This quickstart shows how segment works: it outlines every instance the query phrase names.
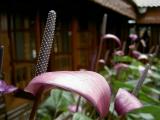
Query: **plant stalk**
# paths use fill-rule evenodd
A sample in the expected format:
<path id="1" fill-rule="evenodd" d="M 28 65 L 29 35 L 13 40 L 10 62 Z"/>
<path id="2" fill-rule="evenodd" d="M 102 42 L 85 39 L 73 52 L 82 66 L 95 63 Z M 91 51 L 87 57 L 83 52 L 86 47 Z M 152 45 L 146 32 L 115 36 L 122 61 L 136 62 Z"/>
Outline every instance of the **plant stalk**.
<path id="1" fill-rule="evenodd" d="M 35 98 L 35 100 L 33 104 L 32 110 L 31 111 L 29 120 L 35 120 L 36 118 L 35 117 L 37 109 L 41 99 L 41 96 L 42 90 L 39 90 Z"/>
<path id="2" fill-rule="evenodd" d="M 76 108 L 76 112 L 78 112 L 80 103 L 81 101 L 81 96 L 78 96 L 78 98 Z"/>
<path id="3" fill-rule="evenodd" d="M 148 71 L 150 68 L 151 67 L 150 64 L 147 64 L 144 71 L 143 72 L 139 80 L 138 81 L 138 82 L 132 93 L 133 95 L 137 96 L 139 91 L 141 88 L 146 77 L 147 77 Z"/>
<path id="4" fill-rule="evenodd" d="M 106 32 L 107 18 L 107 14 L 104 14 L 101 28 L 101 35 L 99 48 L 96 60 L 95 66 L 95 70 L 93 71 L 97 71 L 98 70 L 98 66 L 99 62 L 97 61 L 99 61 L 102 50 L 103 43 L 104 39 L 103 41 L 102 36 L 104 36 Z"/>
<path id="5" fill-rule="evenodd" d="M 137 96 L 139 91 L 141 88 L 145 79 L 147 76 L 148 72 L 151 67 L 152 63 L 152 59 L 158 54 L 159 46 L 156 46 L 156 48 L 155 52 L 151 58 L 150 57 L 149 62 L 146 66 L 145 69 L 142 74 L 139 80 L 138 81 L 138 82 L 132 93 L 133 95 Z"/>
<path id="6" fill-rule="evenodd" d="M 35 76 L 39 75 L 46 72 L 47 71 L 48 63 L 50 55 L 52 48 L 52 46 L 54 34 L 55 27 L 56 15 L 55 11 L 51 10 L 52 11 L 49 11 L 46 24 L 44 31 L 44 32 L 43 36 L 40 50 L 38 58 L 37 63 L 35 70 Z M 35 101 L 34 101 L 32 109 L 29 120 L 33 120 L 35 119 L 36 111 L 41 100 L 41 95 L 43 91 L 43 89 L 40 89 L 36 95 L 35 97 Z"/>

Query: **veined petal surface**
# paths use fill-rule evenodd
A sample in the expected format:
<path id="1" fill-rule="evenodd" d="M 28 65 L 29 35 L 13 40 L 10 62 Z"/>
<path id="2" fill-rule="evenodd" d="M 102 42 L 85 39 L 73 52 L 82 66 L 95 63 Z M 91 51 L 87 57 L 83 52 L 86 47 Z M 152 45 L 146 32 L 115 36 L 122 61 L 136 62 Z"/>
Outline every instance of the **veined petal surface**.
<path id="1" fill-rule="evenodd" d="M 110 88 L 104 77 L 99 74 L 95 72 L 89 71 L 58 71 L 56 72 L 50 72 L 44 73 L 32 79 L 32 80 L 25 89 L 25 91 L 29 92 L 35 95 L 36 95 L 39 90 L 45 90 L 53 88 L 60 88 L 65 90 L 72 91 L 79 94 L 85 98 L 91 103 L 92 103 L 99 113 L 101 117 L 105 117 L 107 115 L 109 108 L 111 93 Z"/>
<path id="2" fill-rule="evenodd" d="M 135 109 L 139 108 L 143 106 L 141 103 L 135 96 L 124 89 L 120 88 L 117 93 L 117 94 L 115 98 L 115 108 L 116 112 L 120 115 L 124 115 L 129 112 Z"/>

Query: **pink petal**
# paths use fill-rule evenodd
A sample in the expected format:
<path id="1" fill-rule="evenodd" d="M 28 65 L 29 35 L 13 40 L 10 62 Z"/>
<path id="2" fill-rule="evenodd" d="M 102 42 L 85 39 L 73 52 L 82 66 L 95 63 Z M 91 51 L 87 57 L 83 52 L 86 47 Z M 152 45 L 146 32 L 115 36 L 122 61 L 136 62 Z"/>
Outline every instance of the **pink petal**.
<path id="1" fill-rule="evenodd" d="M 98 63 L 105 64 L 105 60 L 103 59 L 101 59 L 97 61 L 100 62 Z"/>
<path id="2" fill-rule="evenodd" d="M 76 105 L 72 104 L 74 105 L 69 105 L 68 108 L 69 111 L 75 113 L 77 108 L 77 105 Z M 79 106 L 78 111 L 81 112 L 82 110 L 81 106 Z"/>
<path id="3" fill-rule="evenodd" d="M 139 37 L 135 34 L 130 34 L 129 37 L 132 41 L 136 41 L 138 38 Z"/>
<path id="4" fill-rule="evenodd" d="M 116 44 L 118 49 L 119 48 L 121 47 L 121 43 L 120 39 L 116 36 L 112 34 L 107 34 L 101 37 L 103 38 L 101 39 L 106 40 L 113 40 Z"/>
<path id="5" fill-rule="evenodd" d="M 143 54 L 141 54 L 138 58 L 138 60 L 144 63 L 144 64 L 148 62 L 149 62 L 148 56 Z"/>
<path id="6" fill-rule="evenodd" d="M 17 88 L 16 87 L 11 85 L 7 85 L 5 81 L 1 80 L 0 81 L 0 93 L 4 94 L 11 93 L 17 90 Z"/>
<path id="7" fill-rule="evenodd" d="M 132 50 L 136 50 L 136 45 L 135 44 L 131 44 L 130 46 L 129 44 L 129 49 Z"/>
<path id="8" fill-rule="evenodd" d="M 34 78 L 33 79 L 28 85 L 25 90 L 35 95 L 36 95 L 38 91 L 44 89 L 48 89 L 55 88 L 55 87 L 71 91 L 75 92 L 79 94 L 85 98 L 95 106 L 101 117 L 105 117 L 108 112 L 109 108 L 111 93 L 110 88 L 108 84 L 104 78 L 99 74 L 95 72 L 87 71 L 59 71 L 55 72 L 52 72 L 44 73 Z"/>
<path id="9" fill-rule="evenodd" d="M 138 57 L 142 54 L 138 51 L 134 50 L 132 52 L 132 56 L 137 59 L 138 59 Z"/>
<path id="10" fill-rule="evenodd" d="M 120 50 L 116 51 L 112 54 L 119 56 L 123 56 L 124 55 L 124 51 Z"/>
<path id="11" fill-rule="evenodd" d="M 119 73 L 122 69 L 128 69 L 128 65 L 123 63 L 116 63 L 118 64 L 114 65 L 114 70 L 117 72 L 115 73 Z"/>
<path id="12" fill-rule="evenodd" d="M 125 90 L 120 88 L 118 91 L 118 92 L 115 98 L 115 108 L 116 112 L 120 115 L 123 115 L 135 109 L 139 108 L 143 106 L 139 100 L 132 94 Z"/>

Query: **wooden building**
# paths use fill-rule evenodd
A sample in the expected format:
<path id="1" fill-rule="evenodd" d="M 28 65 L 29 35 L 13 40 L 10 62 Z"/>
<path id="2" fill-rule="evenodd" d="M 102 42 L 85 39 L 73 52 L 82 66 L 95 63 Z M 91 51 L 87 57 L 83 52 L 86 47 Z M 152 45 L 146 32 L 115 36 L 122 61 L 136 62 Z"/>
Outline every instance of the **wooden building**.
<path id="1" fill-rule="evenodd" d="M 145 39 L 146 37 L 146 42 L 147 46 L 145 51 L 148 52 L 151 48 L 160 44 L 160 1 L 158 0 L 133 0 L 135 7 L 137 15 L 136 23 L 137 33 L 138 33 L 140 37 L 146 36 Z"/>
<path id="2" fill-rule="evenodd" d="M 48 12 L 53 9 L 57 12 L 57 18 L 55 36 L 52 53 L 50 59 L 49 64 L 48 71 L 63 70 L 69 70 L 90 69 L 92 56 L 93 56 L 94 52 L 98 47 L 101 34 L 100 33 L 102 20 L 104 13 L 107 13 L 107 28 L 106 33 L 111 33 L 117 35 L 122 41 L 126 41 L 128 36 L 129 29 L 128 20 L 131 19 L 136 19 L 135 9 L 128 3 L 122 0 L 110 0 L 106 1 L 102 0 L 54 0 L 37 1 L 29 0 L 25 1 L 15 0 L 7 0 L 0 5 L 0 45 L 4 45 L 4 53 L 3 72 L 4 76 L 3 78 L 7 83 L 16 85 L 18 87 L 23 89 L 26 85 L 34 76 L 34 67 L 39 50 L 45 24 Z M 20 98 L 14 97 L 14 95 L 6 95 L 5 98 L 6 103 L 5 107 L 7 118 L 11 120 L 15 119 L 26 110 L 29 110 L 28 102 L 30 105 L 30 101 L 25 100 Z M 24 115 L 23 117 L 27 115 L 26 111 Z"/>

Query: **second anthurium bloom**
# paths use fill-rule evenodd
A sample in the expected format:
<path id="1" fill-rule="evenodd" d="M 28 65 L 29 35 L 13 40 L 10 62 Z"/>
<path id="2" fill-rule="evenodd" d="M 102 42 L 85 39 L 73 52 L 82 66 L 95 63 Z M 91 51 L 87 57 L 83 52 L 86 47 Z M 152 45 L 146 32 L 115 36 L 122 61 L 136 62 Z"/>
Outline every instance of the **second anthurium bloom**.
<path id="1" fill-rule="evenodd" d="M 135 109 L 141 108 L 143 106 L 142 104 L 135 96 L 124 89 L 120 88 L 117 93 L 117 94 L 115 98 L 115 104 L 114 104 L 116 112 L 119 114 L 117 115 L 124 115 L 129 112 Z"/>
<path id="2" fill-rule="evenodd" d="M 0 80 L 0 93 L 2 94 L 11 93 L 17 90 L 18 89 L 14 86 L 10 85 L 8 85 L 4 82 L 6 81 Z"/>

